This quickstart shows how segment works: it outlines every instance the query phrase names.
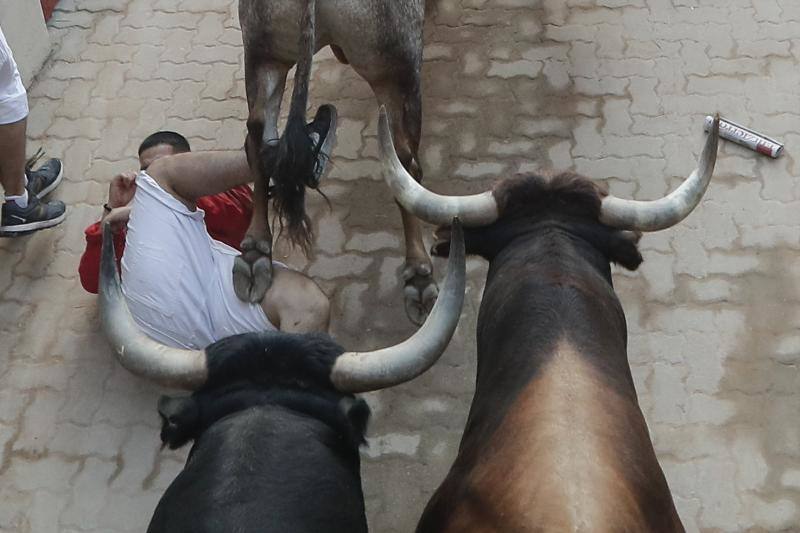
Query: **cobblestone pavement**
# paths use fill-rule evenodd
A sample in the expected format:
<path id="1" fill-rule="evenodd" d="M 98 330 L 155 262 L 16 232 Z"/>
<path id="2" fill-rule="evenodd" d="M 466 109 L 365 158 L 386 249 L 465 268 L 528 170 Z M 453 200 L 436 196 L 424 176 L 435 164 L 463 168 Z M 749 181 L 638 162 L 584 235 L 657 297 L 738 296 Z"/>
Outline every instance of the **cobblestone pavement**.
<path id="1" fill-rule="evenodd" d="M 476 192 L 500 176 L 545 166 L 568 168 L 608 181 L 614 194 L 645 199 L 661 195 L 691 171 L 703 141 L 702 118 L 716 111 L 786 141 L 787 154 L 775 161 L 726 142 L 704 204 L 678 227 L 642 238 L 645 262 L 637 273 L 616 272 L 615 281 L 629 320 L 631 362 L 642 406 L 681 516 L 689 531 L 800 531 L 800 182 L 793 150 L 800 142 L 798 43 L 800 6 L 795 0 L 441 0 L 428 6 L 424 76 L 423 165 L 428 186 L 440 192 Z M 115 365 L 98 327 L 95 298 L 83 292 L 75 275 L 86 225 L 98 218 L 112 174 L 135 168 L 135 148 L 144 135 L 165 127 L 185 133 L 195 148 L 239 148 L 243 143 L 245 109 L 240 35 L 234 0 L 62 0 L 49 26 L 55 52 L 30 90 L 30 151 L 40 144 L 66 161 L 67 177 L 56 196 L 69 204 L 68 220 L 57 229 L 14 240 L 0 240 L 0 530 L 17 532 L 142 531 L 161 493 L 181 467 L 186 451 L 159 451 L 156 390 Z M 347 346 L 363 350 L 396 341 L 410 333 L 396 279 L 402 259 L 400 219 L 381 180 L 376 159 L 376 105 L 366 84 L 324 50 L 315 61 L 313 105 L 332 101 L 340 110 L 341 128 L 331 176 L 323 186 L 332 208 L 316 197 L 310 202 L 318 224 L 317 256 L 309 262 L 292 254 L 287 260 L 317 278 L 333 300 L 335 335 Z M 363 469 L 370 524 L 375 532 L 411 532 L 423 506 L 454 458 L 473 388 L 475 321 L 486 265 L 473 259 L 465 310 L 459 331 L 440 364 L 412 384 L 367 397 L 374 411 Z"/>

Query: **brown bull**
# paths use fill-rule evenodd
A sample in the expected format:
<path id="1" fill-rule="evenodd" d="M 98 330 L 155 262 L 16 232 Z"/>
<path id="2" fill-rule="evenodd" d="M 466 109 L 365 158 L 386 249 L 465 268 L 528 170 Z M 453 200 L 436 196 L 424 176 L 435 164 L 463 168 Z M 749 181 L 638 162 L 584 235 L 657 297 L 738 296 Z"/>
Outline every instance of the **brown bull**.
<path id="1" fill-rule="evenodd" d="M 456 461 L 425 510 L 418 527 L 419 532 L 678 532 L 683 530 L 640 409 L 626 353 L 627 335 L 625 316 L 612 285 L 611 261 L 633 271 L 643 261 L 636 246 L 641 231 L 655 231 L 678 223 L 699 203 L 712 175 L 716 154 L 718 123 L 708 138 L 698 169 L 673 194 L 653 202 L 638 202 L 614 198 L 590 180 L 569 172 L 549 177 L 536 175 L 502 181 L 489 193 L 462 198 L 436 196 L 412 181 L 393 156 L 385 114 L 381 118 L 381 143 L 386 177 L 402 205 L 422 218 L 443 225 L 448 214 L 457 214 L 470 228 L 465 230 L 466 251 L 486 258 L 490 266 L 477 324 L 478 369 L 475 395 Z M 440 239 L 434 247 L 433 253 L 447 255 L 448 245 Z"/>
<path id="2" fill-rule="evenodd" d="M 417 156 L 421 130 L 420 74 L 422 59 L 424 0 L 241 0 L 239 9 L 245 53 L 245 78 L 249 111 L 246 147 L 251 170 L 255 178 L 255 205 L 251 224 L 242 246 L 243 253 L 234 266 L 234 287 L 240 300 L 260 302 L 271 282 L 271 262 L 272 236 L 269 227 L 266 197 L 267 181 L 273 178 L 273 205 L 291 241 L 307 250 L 311 240 L 310 222 L 305 212 L 305 186 L 316 187 L 326 159 L 335 126 L 336 113 L 332 106 L 321 106 L 314 121 L 307 127 L 305 120 L 312 55 L 328 45 L 340 61 L 351 66 L 371 87 L 380 103 L 386 107 L 392 117 L 395 148 L 405 168 L 419 181 L 422 175 Z M 406 309 L 413 322 L 420 324 L 439 292 L 432 278 L 432 266 L 423 244 L 419 222 L 401 208 L 406 245 L 406 264 L 403 275 L 406 286 Z M 297 62 L 297 70 L 286 130 L 279 136 L 277 124 L 288 71 Z"/>

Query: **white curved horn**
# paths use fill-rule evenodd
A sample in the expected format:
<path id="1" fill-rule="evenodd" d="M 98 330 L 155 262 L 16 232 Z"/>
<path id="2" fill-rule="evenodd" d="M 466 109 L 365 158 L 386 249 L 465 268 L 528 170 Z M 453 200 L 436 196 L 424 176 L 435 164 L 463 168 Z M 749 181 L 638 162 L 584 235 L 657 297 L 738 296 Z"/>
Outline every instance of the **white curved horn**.
<path id="1" fill-rule="evenodd" d="M 107 222 L 103 226 L 103 236 L 100 271 L 99 290 L 99 306 L 103 330 L 115 350 L 117 359 L 123 367 L 135 374 L 163 386 L 192 390 L 197 389 L 205 383 L 208 375 L 206 355 L 204 351 L 179 349 L 165 346 L 153 340 L 140 331 L 129 310 L 122 292 L 114 258 L 114 249 L 110 226 Z"/>
<path id="2" fill-rule="evenodd" d="M 641 201 L 620 199 L 610 195 L 603 199 L 600 220 L 605 224 L 616 228 L 649 232 L 668 228 L 678 223 L 690 214 L 700 202 L 708 186 L 714 169 L 717 153 L 719 129 L 719 116 L 717 115 L 707 139 L 697 167 L 691 174 L 675 191 L 660 199 L 653 201 Z"/>
<path id="3" fill-rule="evenodd" d="M 419 330 L 407 340 L 395 346 L 369 352 L 346 352 L 338 357 L 331 372 L 331 381 L 338 390 L 345 392 L 362 392 L 387 388 L 411 380 L 429 369 L 439 358 L 447 346 L 456 328 L 461 312 L 464 297 L 465 281 L 465 257 L 463 231 L 457 218 L 452 223 L 451 241 L 447 275 L 443 287 L 429 316 Z"/>
<path id="4" fill-rule="evenodd" d="M 387 114 L 385 108 L 381 105 L 379 121 L 379 141 L 384 179 L 391 189 L 398 203 L 411 213 L 421 219 L 434 224 L 448 224 L 454 217 L 458 217 L 464 226 L 468 227 L 488 225 L 498 219 L 498 210 L 496 201 L 491 191 L 467 196 L 443 196 L 429 191 L 422 186 L 408 173 L 399 160 L 394 147 Z"/>

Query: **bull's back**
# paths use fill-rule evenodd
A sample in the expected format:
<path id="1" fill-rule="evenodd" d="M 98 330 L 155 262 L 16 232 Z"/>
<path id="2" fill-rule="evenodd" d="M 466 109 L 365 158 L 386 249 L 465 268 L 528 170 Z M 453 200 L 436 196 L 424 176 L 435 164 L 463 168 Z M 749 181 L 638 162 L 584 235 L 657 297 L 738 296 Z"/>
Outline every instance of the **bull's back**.
<path id="1" fill-rule="evenodd" d="M 425 510 L 418 528 L 419 532 L 609 532 L 679 532 L 683 530 L 662 472 L 657 462 L 641 412 L 630 398 L 609 389 L 595 370 L 568 345 L 562 345 L 539 374 L 518 396 L 492 435 L 466 434 L 458 457 L 450 473 Z"/>
<path id="2" fill-rule="evenodd" d="M 332 44 L 343 50 L 349 63 L 359 71 L 371 69 L 371 65 L 384 65 L 387 58 L 404 58 L 411 62 L 421 41 L 424 7 L 424 0 L 316 0 L 317 13 L 316 22 L 316 50 Z M 240 0 L 240 18 L 245 44 L 263 50 L 278 61 L 289 64 L 296 63 L 299 56 L 300 22 L 306 0 Z"/>
<path id="3" fill-rule="evenodd" d="M 331 448 L 329 444 L 337 440 L 328 427 L 316 420 L 290 412 L 260 407 L 246 410 L 217 422 L 198 439 L 184 469 L 165 492 L 153 516 L 148 532 L 190 532 L 194 533 L 227 531 L 276 533 L 288 531 L 306 533 L 323 531 L 350 532 L 367 532 L 357 454 L 355 465 L 347 456 Z"/>

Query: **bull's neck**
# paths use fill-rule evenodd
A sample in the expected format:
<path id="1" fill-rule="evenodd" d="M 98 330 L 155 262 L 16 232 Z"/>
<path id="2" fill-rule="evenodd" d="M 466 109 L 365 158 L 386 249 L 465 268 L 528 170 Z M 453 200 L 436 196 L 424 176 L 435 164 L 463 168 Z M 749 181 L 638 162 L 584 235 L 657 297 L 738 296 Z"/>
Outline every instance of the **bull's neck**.
<path id="1" fill-rule="evenodd" d="M 492 405 L 496 408 L 510 405 L 527 384 L 537 377 L 558 350 L 558 344 L 569 343 L 614 389 L 636 400 L 626 353 L 627 334 L 624 314 L 611 284 L 609 263 L 590 243 L 560 230 L 519 237 L 491 261 L 478 321 L 478 372 L 474 405 Z M 472 408 L 470 423 L 478 415 Z"/>

